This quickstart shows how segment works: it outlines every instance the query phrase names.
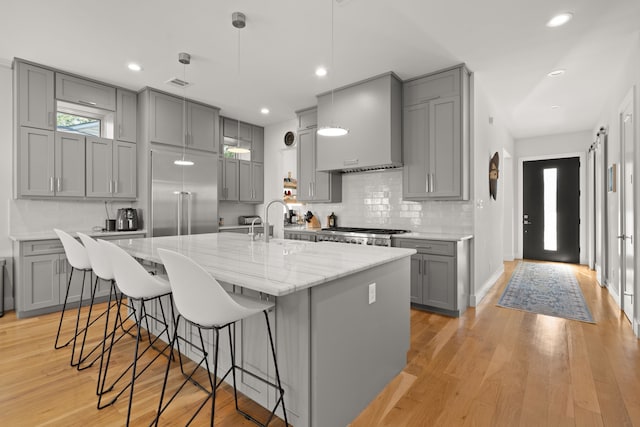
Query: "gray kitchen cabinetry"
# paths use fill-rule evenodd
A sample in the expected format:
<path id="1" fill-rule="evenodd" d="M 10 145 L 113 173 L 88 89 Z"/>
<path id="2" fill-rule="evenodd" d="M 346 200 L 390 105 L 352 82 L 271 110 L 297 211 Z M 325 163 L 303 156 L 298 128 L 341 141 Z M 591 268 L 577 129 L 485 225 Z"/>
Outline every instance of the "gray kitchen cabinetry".
<path id="1" fill-rule="evenodd" d="M 17 103 L 16 110 L 18 113 L 17 121 L 19 126 L 26 126 L 41 129 L 54 130 L 56 125 L 55 114 L 55 99 L 54 84 L 55 80 L 53 71 L 22 62 L 16 61 L 15 66 L 15 102 Z"/>
<path id="2" fill-rule="evenodd" d="M 465 311 L 468 305 L 469 285 L 468 241 L 442 241 L 398 238 L 393 240 L 393 245 L 397 247 L 417 249 L 417 253 L 411 257 L 411 280 L 410 293 L 411 303 L 420 308 L 457 317 Z"/>
<path id="3" fill-rule="evenodd" d="M 61 73 L 56 73 L 56 98 L 60 100 L 92 107 L 112 111 L 116 111 L 116 88 L 92 81 Z"/>
<path id="4" fill-rule="evenodd" d="M 110 199 L 114 198 L 121 199 L 135 199 L 137 194 L 136 153 L 136 145 L 131 143 L 95 137 L 87 137 L 86 174 L 87 187 L 86 192 L 87 197 L 92 198 Z"/>
<path id="5" fill-rule="evenodd" d="M 284 238 L 292 240 L 298 240 L 314 242 L 316 241 L 316 231 L 311 231 L 296 229 L 290 229 L 288 230 L 285 226 L 284 233 Z"/>
<path id="6" fill-rule="evenodd" d="M 71 269 L 67 261 L 61 241 L 57 239 L 47 239 L 43 240 L 32 240 L 14 241 L 15 267 L 15 282 L 16 312 L 18 319 L 61 310 Z M 79 302 L 81 291 L 85 300 L 89 298 L 92 279 L 89 274 L 86 275 L 85 286 L 82 291 L 82 284 L 83 272 L 74 271 L 68 301 L 72 303 Z M 108 299 L 110 284 L 101 280 L 96 293 L 97 298 L 101 301 Z M 115 233 L 113 236 L 102 236 L 99 238 L 108 240 L 123 238 Z M 127 234 L 127 238 L 145 237 L 143 233 L 137 235 Z"/>
<path id="7" fill-rule="evenodd" d="M 340 173 L 317 171 L 317 140 L 316 127 L 312 125 L 313 121 L 311 116 L 315 114 L 315 109 L 312 110 L 304 110 L 298 113 L 307 117 L 303 120 L 299 119 L 306 127 L 298 130 L 297 145 L 297 169 L 298 173 L 297 194 L 297 200 L 303 202 L 326 202 L 337 203 L 341 202 L 342 179 Z"/>
<path id="8" fill-rule="evenodd" d="M 249 160 L 260 163 L 264 163 L 264 128 L 227 117 L 221 117 L 220 121 L 221 131 L 220 153 L 225 153 L 224 147 L 239 147 L 249 149 L 251 154 L 239 154 L 234 157 L 243 160 Z"/>
<path id="9" fill-rule="evenodd" d="M 459 67 L 409 81 L 404 83 L 403 140 L 403 200 L 469 200 L 469 73 L 463 65 Z"/>
<path id="10" fill-rule="evenodd" d="M 85 197 L 85 136 L 71 133 L 59 132 L 22 127 L 20 133 L 18 151 L 18 163 L 19 167 L 17 189 L 17 197 Z"/>
<path id="11" fill-rule="evenodd" d="M 252 140 L 251 157 L 251 161 L 253 162 L 264 163 L 264 128 L 259 126 L 253 125 L 252 130 Z"/>
<path id="12" fill-rule="evenodd" d="M 115 139 L 122 141 L 133 143 L 136 143 L 137 139 L 137 95 L 136 93 L 121 89 L 116 89 L 116 112 L 115 135 Z"/>
<path id="13" fill-rule="evenodd" d="M 142 98 L 141 105 L 148 106 L 147 116 L 148 136 L 150 142 L 165 144 L 182 147 L 184 145 L 189 148 L 217 153 L 217 140 L 219 121 L 217 108 L 212 107 L 186 100 L 186 105 L 183 99 L 168 94 L 148 89 L 141 93 Z"/>
<path id="14" fill-rule="evenodd" d="M 219 200 L 224 201 L 239 201 L 239 160 L 228 158 L 219 158 L 218 171 L 218 192 Z"/>
<path id="15" fill-rule="evenodd" d="M 253 203 L 262 203 L 264 200 L 264 165 L 261 163 L 251 161 L 239 160 L 239 201 Z"/>

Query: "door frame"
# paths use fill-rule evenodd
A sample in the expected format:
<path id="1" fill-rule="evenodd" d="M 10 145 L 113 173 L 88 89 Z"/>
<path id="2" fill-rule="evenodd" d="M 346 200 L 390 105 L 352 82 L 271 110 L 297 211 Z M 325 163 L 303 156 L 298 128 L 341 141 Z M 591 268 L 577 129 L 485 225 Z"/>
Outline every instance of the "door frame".
<path id="1" fill-rule="evenodd" d="M 522 222 L 523 214 L 523 168 L 524 162 L 529 161 L 557 159 L 574 157 L 578 157 L 580 161 L 579 175 L 580 203 L 580 240 L 580 264 L 586 264 L 588 259 L 587 255 L 588 249 L 586 243 L 586 228 L 587 230 L 586 212 L 586 151 L 584 152 L 577 152 L 556 154 L 542 155 L 518 158 L 518 182 L 517 219 L 517 253 L 516 255 L 519 259 L 523 259 L 523 226 Z"/>

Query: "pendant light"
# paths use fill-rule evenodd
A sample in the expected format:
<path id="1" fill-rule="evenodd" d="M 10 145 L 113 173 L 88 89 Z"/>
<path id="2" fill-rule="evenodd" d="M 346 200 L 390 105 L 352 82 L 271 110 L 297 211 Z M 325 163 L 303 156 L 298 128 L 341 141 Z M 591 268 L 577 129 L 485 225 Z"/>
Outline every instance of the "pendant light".
<path id="1" fill-rule="evenodd" d="M 238 62 L 237 66 L 238 74 L 238 80 L 240 73 L 240 30 L 246 26 L 246 17 L 244 13 L 238 12 L 234 12 L 232 15 L 232 25 L 239 30 L 237 31 L 238 37 Z M 251 153 L 249 149 L 240 146 L 240 122 L 238 119 L 237 124 L 237 131 L 236 146 L 229 147 L 226 151 L 236 154 L 246 154 Z"/>
<path id="2" fill-rule="evenodd" d="M 181 159 L 174 160 L 174 164 L 180 166 L 190 166 L 194 165 L 194 162 L 185 158 L 186 150 L 187 137 L 186 130 L 186 87 L 188 84 L 186 78 L 186 65 L 190 64 L 190 54 L 182 52 L 183 53 L 179 53 L 179 61 L 183 66 L 183 114 L 182 118 L 183 130 L 183 150 Z"/>
<path id="3" fill-rule="evenodd" d="M 330 137 L 343 136 L 348 134 L 349 130 L 345 128 L 335 124 L 334 95 L 334 90 L 332 87 L 331 94 L 331 116 L 330 114 L 331 121 L 328 126 L 322 126 L 318 128 L 317 133 L 318 135 Z M 334 63 L 334 0 L 331 0 L 331 61 L 330 68 L 335 76 Z"/>

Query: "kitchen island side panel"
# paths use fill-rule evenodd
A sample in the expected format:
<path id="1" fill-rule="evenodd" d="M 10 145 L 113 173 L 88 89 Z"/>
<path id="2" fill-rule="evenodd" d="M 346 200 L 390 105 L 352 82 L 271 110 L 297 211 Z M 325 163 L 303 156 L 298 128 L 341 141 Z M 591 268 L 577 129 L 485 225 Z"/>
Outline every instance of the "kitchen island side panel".
<path id="1" fill-rule="evenodd" d="M 311 289 L 311 426 L 344 426 L 349 424 L 405 366 L 410 345 L 410 256 L 354 274 Z M 369 288 L 373 282 L 376 289 L 375 302 L 369 305 Z"/>

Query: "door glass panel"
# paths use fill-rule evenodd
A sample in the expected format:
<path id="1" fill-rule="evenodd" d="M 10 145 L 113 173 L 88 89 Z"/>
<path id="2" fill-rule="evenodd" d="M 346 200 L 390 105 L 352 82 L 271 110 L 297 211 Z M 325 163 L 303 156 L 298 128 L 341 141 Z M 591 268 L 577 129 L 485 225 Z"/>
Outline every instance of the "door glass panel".
<path id="1" fill-rule="evenodd" d="M 557 251 L 557 168 L 549 168 L 543 170 L 544 186 L 544 250 L 553 251 Z"/>

